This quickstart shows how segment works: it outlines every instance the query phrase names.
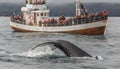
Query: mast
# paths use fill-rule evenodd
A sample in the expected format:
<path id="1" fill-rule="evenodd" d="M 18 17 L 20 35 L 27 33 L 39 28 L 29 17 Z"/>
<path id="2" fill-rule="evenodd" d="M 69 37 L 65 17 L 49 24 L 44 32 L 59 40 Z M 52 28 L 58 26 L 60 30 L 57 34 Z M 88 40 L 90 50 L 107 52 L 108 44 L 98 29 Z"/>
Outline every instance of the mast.
<path id="1" fill-rule="evenodd" d="M 76 0 L 75 2 L 76 8 L 76 16 L 77 16 L 81 15 L 80 8 L 80 0 Z"/>
<path id="2" fill-rule="evenodd" d="M 76 16 L 82 16 L 80 15 L 87 16 L 86 8 L 84 6 L 80 1 L 81 0 L 77 0 L 75 1 L 76 9 Z"/>

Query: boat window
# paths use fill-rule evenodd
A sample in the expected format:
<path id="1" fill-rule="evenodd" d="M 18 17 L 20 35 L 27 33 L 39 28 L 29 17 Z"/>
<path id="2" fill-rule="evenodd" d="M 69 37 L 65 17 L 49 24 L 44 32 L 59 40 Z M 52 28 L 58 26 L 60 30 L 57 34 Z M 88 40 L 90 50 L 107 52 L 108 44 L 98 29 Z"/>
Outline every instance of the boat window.
<path id="1" fill-rule="evenodd" d="M 28 4 L 28 0 L 26 0 L 26 4 Z"/>
<path id="2" fill-rule="evenodd" d="M 46 12 L 46 16 L 49 16 L 49 14 L 50 13 Z"/>
<path id="3" fill-rule="evenodd" d="M 37 16 L 39 16 L 39 13 L 37 13 Z"/>
<path id="4" fill-rule="evenodd" d="M 79 15 L 79 10 L 77 10 L 77 15 Z"/>
<path id="5" fill-rule="evenodd" d="M 45 11 L 44 16 L 46 16 L 46 12 Z"/>
<path id="6" fill-rule="evenodd" d="M 43 16 L 43 13 L 41 13 L 41 16 Z"/>
<path id="7" fill-rule="evenodd" d="M 34 9 L 34 11 L 40 10 L 38 9 Z"/>
<path id="8" fill-rule="evenodd" d="M 47 7 L 44 7 L 44 10 L 47 10 Z"/>

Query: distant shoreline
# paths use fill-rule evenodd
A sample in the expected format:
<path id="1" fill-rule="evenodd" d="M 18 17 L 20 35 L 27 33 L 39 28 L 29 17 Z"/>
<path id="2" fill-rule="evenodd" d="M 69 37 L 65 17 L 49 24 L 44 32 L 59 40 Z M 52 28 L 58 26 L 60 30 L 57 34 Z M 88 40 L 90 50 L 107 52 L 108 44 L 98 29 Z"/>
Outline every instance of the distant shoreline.
<path id="1" fill-rule="evenodd" d="M 99 11 L 99 12 L 103 10 L 108 10 L 109 12 L 109 16 L 112 17 L 119 17 L 120 15 L 119 10 L 120 12 L 120 7 L 119 9 L 120 4 L 118 3 L 85 3 L 86 8 L 87 8 L 89 13 L 95 13 Z M 60 6 L 56 5 L 58 6 L 54 5 L 52 5 L 48 4 L 48 5 L 51 9 L 50 17 L 51 16 L 59 16 L 63 15 L 68 16 L 75 16 L 75 12 L 74 14 L 75 11 L 74 4 L 58 5 Z M 15 11 L 16 14 L 20 14 L 21 12 L 21 7 L 26 5 L 24 4 L 13 4 L 9 3 L 11 4 L 5 3 L 0 3 L 0 10 L 1 8 L 0 12 L 0 16 L 7 16 L 5 17 L 11 16 Z M 62 11 L 63 11 L 64 9 L 64 12 L 59 12 Z"/>

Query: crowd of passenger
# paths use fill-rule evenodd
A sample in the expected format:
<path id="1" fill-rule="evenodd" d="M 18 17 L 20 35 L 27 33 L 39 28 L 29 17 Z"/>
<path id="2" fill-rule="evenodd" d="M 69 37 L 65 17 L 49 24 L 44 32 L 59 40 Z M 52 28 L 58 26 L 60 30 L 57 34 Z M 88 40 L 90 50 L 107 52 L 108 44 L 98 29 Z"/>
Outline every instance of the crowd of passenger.
<path id="1" fill-rule="evenodd" d="M 23 19 L 23 15 L 12 15 L 11 17 L 10 15 L 10 19 L 13 23 L 14 22 L 22 24 L 25 24 L 25 20 Z"/>
<path id="2" fill-rule="evenodd" d="M 108 11 L 102 11 L 102 12 L 94 14 L 88 15 L 89 16 L 84 15 L 72 17 L 68 18 L 64 16 L 62 16 L 57 19 L 53 17 L 53 18 L 41 20 L 39 22 L 39 26 L 41 26 L 43 24 L 47 26 L 67 26 L 81 24 L 90 23 L 99 21 L 106 20 L 108 17 Z M 11 21 L 18 23 L 25 24 L 25 20 L 24 20 L 22 15 L 16 15 L 18 16 L 13 16 L 9 17 L 11 18 Z M 31 25 L 33 25 L 32 23 Z"/>
<path id="3" fill-rule="evenodd" d="M 44 24 L 48 26 L 66 26 L 73 25 L 82 24 L 95 22 L 105 20 L 107 20 L 108 16 L 108 11 L 102 11 L 102 12 L 94 14 L 88 15 L 89 16 L 84 15 L 78 16 L 71 18 L 67 18 L 64 16 L 62 16 L 58 19 L 53 18 L 46 20 L 42 21 L 41 19 L 39 22 L 40 27 L 42 23 L 43 24 Z"/>
<path id="4" fill-rule="evenodd" d="M 41 5 L 46 4 L 46 1 L 44 0 L 34 0 L 34 2 L 31 0 L 30 3 L 31 4 L 36 5 L 40 4 Z M 28 2 L 28 0 L 26 0 L 26 5 Z"/>

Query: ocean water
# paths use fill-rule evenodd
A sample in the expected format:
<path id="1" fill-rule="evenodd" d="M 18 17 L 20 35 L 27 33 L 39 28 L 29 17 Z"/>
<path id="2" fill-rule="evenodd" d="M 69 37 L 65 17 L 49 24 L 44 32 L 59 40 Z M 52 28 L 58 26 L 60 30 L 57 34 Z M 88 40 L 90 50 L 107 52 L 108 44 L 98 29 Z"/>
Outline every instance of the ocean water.
<path id="1" fill-rule="evenodd" d="M 93 36 L 69 34 L 57 33 L 42 33 L 38 32 L 34 33 L 27 33 L 15 32 L 10 28 L 9 21 L 9 17 L 0 17 L 0 69 L 120 69 L 120 17 L 109 17 L 109 24 L 107 34 L 104 36 Z M 83 58 L 74 57 L 70 58 L 65 56 L 64 53 L 59 50 L 56 51 L 58 52 L 53 51 L 48 47 L 40 48 L 34 51 L 29 50 L 31 49 L 39 44 L 50 41 L 54 41 L 56 40 L 66 40 L 71 42 L 84 50 L 93 56 L 100 56 L 104 59 L 102 60 L 97 60 L 93 58 L 87 58 L 83 57 Z"/>

